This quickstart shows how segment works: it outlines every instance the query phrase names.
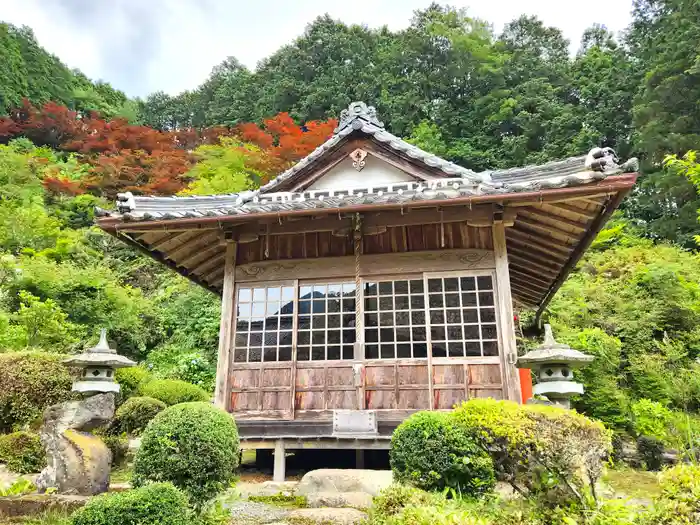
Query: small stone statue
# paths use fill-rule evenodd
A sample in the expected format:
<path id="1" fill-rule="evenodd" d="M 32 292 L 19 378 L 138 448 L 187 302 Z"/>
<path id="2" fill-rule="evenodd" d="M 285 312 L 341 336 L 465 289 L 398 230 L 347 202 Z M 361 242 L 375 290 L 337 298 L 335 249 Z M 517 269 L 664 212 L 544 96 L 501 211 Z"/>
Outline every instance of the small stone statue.
<path id="1" fill-rule="evenodd" d="M 73 383 L 73 390 L 87 396 L 83 400 L 65 402 L 49 407 L 44 414 L 43 426 L 40 431 L 41 441 L 47 453 L 48 466 L 42 471 L 35 484 L 41 493 L 53 487 L 61 494 L 93 495 L 107 491 L 109 483 L 111 452 L 101 439 L 88 432 L 113 420 L 115 409 L 115 393 L 119 392 L 119 386 L 114 379 L 115 368 L 134 366 L 134 362 L 118 354 L 107 344 L 106 331 L 102 330 L 98 344 L 84 353 L 64 360 L 66 364 L 83 368 L 80 379 Z"/>

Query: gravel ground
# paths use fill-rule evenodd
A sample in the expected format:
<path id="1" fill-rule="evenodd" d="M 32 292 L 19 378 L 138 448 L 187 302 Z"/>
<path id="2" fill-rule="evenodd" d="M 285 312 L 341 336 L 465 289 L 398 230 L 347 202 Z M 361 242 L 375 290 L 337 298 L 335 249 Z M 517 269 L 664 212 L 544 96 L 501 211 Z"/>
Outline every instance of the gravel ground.
<path id="1" fill-rule="evenodd" d="M 281 521 L 289 514 L 289 510 L 263 503 L 246 501 L 237 501 L 230 504 L 223 504 L 230 512 L 234 523 L 242 525 L 262 525 Z"/>

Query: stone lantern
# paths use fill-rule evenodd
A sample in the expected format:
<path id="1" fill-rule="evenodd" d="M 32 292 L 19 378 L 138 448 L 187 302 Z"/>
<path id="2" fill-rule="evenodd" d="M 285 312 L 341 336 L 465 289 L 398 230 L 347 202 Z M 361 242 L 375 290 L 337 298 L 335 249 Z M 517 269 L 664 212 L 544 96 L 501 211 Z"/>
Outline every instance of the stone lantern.
<path id="1" fill-rule="evenodd" d="M 40 430 L 41 441 L 46 451 L 47 465 L 36 479 L 36 486 L 41 493 L 46 492 L 50 489 L 62 494 L 93 495 L 106 492 L 109 486 L 111 452 L 98 435 L 89 432 L 107 424 L 113 419 L 115 410 L 115 394 L 121 390 L 113 374 L 117 368 L 135 366 L 134 362 L 117 354 L 115 349 L 110 349 L 106 336 L 106 330 L 102 329 L 99 341 L 96 346 L 83 353 L 64 360 L 67 365 L 82 369 L 81 375 L 73 384 L 72 390 L 84 394 L 81 399 L 68 401 L 50 406 L 45 410 L 43 424 Z"/>
<path id="2" fill-rule="evenodd" d="M 543 344 L 535 349 L 518 358 L 518 368 L 529 368 L 536 372 L 537 382 L 533 389 L 533 394 L 544 396 L 554 404 L 570 409 L 570 398 L 574 395 L 584 393 L 583 385 L 574 381 L 572 370 L 584 366 L 595 358 L 571 348 L 567 345 L 555 342 L 551 327 L 548 323 L 545 327 L 545 335 Z"/>
<path id="3" fill-rule="evenodd" d="M 98 344 L 83 353 L 63 360 L 65 364 L 83 369 L 80 378 L 74 382 L 72 390 L 88 395 L 109 392 L 118 393 L 121 387 L 115 380 L 115 369 L 135 366 L 135 362 L 117 354 L 115 349 L 110 348 L 106 336 L 106 330 L 102 328 Z"/>

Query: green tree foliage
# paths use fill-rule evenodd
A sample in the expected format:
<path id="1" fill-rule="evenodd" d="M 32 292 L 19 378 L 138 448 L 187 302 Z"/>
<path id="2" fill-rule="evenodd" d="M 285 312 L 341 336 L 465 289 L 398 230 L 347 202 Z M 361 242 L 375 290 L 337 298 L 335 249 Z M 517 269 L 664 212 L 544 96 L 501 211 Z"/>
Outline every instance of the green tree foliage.
<path id="1" fill-rule="evenodd" d="M 39 45 L 31 29 L 26 26 L 19 28 L 9 24 L 0 22 L 0 115 L 11 108 L 20 106 L 24 98 L 35 104 L 41 104 L 51 101 L 65 105 L 84 113 L 97 112 L 108 117 L 118 116 L 136 118 L 136 109 L 123 93 L 115 89 L 105 82 L 93 82 L 80 72 L 71 70 L 56 57 L 50 54 Z"/>

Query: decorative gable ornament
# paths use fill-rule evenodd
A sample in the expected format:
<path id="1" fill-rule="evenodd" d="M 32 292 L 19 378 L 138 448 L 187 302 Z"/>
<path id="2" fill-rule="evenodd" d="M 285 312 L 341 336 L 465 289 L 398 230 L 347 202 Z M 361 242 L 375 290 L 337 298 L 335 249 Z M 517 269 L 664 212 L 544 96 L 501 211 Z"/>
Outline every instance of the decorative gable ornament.
<path id="1" fill-rule="evenodd" d="M 353 161 L 353 166 L 356 171 L 360 172 L 364 168 L 366 164 L 365 159 L 367 156 L 367 152 L 359 147 L 353 151 L 349 156 Z"/>
<path id="2" fill-rule="evenodd" d="M 363 122 L 376 126 L 380 128 L 384 128 L 383 122 L 379 121 L 375 107 L 369 106 L 363 102 L 357 101 L 350 104 L 348 108 L 341 111 L 340 119 L 338 127 L 334 131 L 335 135 L 347 127 L 351 126 L 355 129 L 361 129 Z"/>

